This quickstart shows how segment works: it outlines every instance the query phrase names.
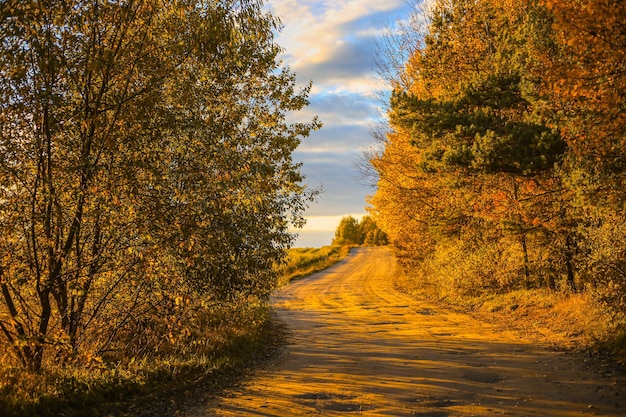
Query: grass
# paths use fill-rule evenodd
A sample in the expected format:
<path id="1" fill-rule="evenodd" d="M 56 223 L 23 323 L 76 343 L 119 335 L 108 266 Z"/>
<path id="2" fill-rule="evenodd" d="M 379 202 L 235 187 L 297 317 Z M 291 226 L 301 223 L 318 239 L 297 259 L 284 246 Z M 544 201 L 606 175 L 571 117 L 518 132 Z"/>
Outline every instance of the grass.
<path id="1" fill-rule="evenodd" d="M 0 408 L 2 417 L 42 417 L 63 415 L 67 417 L 90 416 L 112 416 L 170 415 L 175 413 L 185 399 L 194 400 L 214 394 L 237 383 L 253 364 L 270 357 L 284 338 L 284 332 L 280 326 L 271 316 L 269 309 L 260 308 L 249 313 L 255 317 L 225 318 L 219 328 L 209 330 L 216 333 L 215 343 L 210 352 L 182 357 L 174 355 L 156 358 L 137 358 L 121 363 L 110 363 L 88 368 L 70 367 L 49 367 L 39 373 L 28 373 L 21 368 L 7 366 L 8 361 L 0 360 Z M 167 408 L 175 407 L 170 413 Z"/>
<path id="2" fill-rule="evenodd" d="M 0 357 L 0 416 L 5 417 L 45 417 L 62 415 L 66 417 L 93 416 L 112 416 L 173 415 L 181 408 L 181 401 L 195 402 L 200 398 L 214 395 L 235 384 L 260 362 L 272 356 L 283 343 L 285 332 L 266 305 L 253 306 L 247 304 L 240 308 L 226 311 L 216 310 L 215 315 L 198 329 L 207 343 L 206 350 L 198 349 L 187 355 L 173 354 L 132 358 L 116 361 L 96 361 L 89 366 L 63 366 L 49 365 L 39 373 L 30 373 L 18 366 L 14 366 L 8 357 Z M 331 266 L 348 255 L 350 247 L 327 246 L 320 248 L 291 249 L 286 263 L 279 268 L 280 285 Z"/>
<path id="3" fill-rule="evenodd" d="M 350 246 L 326 246 L 319 248 L 291 248 L 285 264 L 279 267 L 279 272 L 281 275 L 279 282 L 279 287 L 293 280 L 304 277 L 327 268 L 347 257 L 350 250 Z"/>
<path id="4" fill-rule="evenodd" d="M 617 320 L 612 316 L 588 293 L 577 293 L 554 291 L 543 289 L 516 290 L 499 294 L 489 293 L 478 295 L 462 295 L 445 292 L 433 285 L 425 283 L 406 275 L 396 283 L 400 290 L 419 298 L 424 298 L 457 310 L 468 313 L 484 321 L 499 325 L 503 328 L 516 330 L 526 337 L 539 343 L 545 343 L 556 348 L 611 355 L 619 365 L 626 366 L 626 334 L 623 330 L 626 326 L 623 320 Z"/>

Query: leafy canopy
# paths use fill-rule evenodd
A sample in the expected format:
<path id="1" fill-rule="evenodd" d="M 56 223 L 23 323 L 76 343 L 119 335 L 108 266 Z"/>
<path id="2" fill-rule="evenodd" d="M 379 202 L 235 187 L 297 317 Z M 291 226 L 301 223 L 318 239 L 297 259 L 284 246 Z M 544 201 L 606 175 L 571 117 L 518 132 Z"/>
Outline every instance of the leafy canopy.
<path id="1" fill-rule="evenodd" d="M 18 361 L 35 370 L 45 365 L 45 358 L 71 358 L 123 351 L 152 319 L 181 330 L 192 324 L 190 311 L 200 311 L 208 305 L 250 297 L 264 301 L 274 286 L 274 264 L 282 259 L 293 240 L 289 223 L 302 224 L 302 212 L 315 193 L 306 189 L 299 164 L 292 161 L 292 152 L 319 122 L 287 123 L 287 115 L 306 107 L 309 87 L 296 91 L 295 75 L 281 65 L 273 38 L 279 27 L 277 19 L 266 12 L 260 1 L 123 0 L 6 0 L 0 7 L 0 285 L 0 333 Z"/>

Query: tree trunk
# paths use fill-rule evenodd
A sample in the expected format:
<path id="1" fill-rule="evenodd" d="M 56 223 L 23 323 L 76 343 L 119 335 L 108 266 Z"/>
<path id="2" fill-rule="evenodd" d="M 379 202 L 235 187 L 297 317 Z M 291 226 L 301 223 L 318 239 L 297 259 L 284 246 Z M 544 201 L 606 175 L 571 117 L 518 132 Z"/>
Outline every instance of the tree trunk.
<path id="1" fill-rule="evenodd" d="M 527 245 L 526 235 L 525 231 L 522 231 L 520 239 L 522 247 L 523 253 L 523 259 L 525 278 L 525 285 L 526 289 L 530 289 L 530 276 L 529 259 Z M 519 188 L 517 182 L 513 179 L 513 188 L 515 201 L 519 203 Z M 524 222 L 521 214 L 518 214 L 518 220 L 520 227 L 523 227 Z"/>
<path id="2" fill-rule="evenodd" d="M 51 315 L 50 292 L 49 288 L 39 289 L 38 291 L 41 308 L 42 307 L 38 330 L 35 340 L 35 345 L 33 349 L 32 354 L 28 361 L 28 366 L 30 370 L 37 372 L 41 371 L 43 360 L 44 348 L 50 319 Z"/>
<path id="3" fill-rule="evenodd" d="M 565 262 L 567 275 L 567 282 L 569 287 L 572 292 L 577 292 L 577 289 L 575 281 L 575 273 L 573 263 L 574 252 L 575 248 L 574 249 L 575 244 L 571 234 L 568 234 L 566 238 L 565 258 Z"/>

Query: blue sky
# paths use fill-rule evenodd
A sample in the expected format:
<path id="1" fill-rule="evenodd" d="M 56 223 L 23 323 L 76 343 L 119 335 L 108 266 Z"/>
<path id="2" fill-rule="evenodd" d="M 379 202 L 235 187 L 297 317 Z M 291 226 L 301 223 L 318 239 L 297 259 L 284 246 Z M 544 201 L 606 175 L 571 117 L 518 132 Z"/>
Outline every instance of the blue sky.
<path id="1" fill-rule="evenodd" d="M 312 187 L 322 187 L 324 191 L 306 213 L 308 224 L 300 231 L 296 246 L 320 246 L 330 244 L 336 227 L 343 216 L 350 215 L 357 217 L 365 213 L 366 195 L 374 193 L 373 189 L 360 183 L 355 165 L 365 149 L 374 143 L 369 130 L 380 118 L 380 107 L 375 93 L 385 87 L 377 80 L 374 61 L 377 38 L 398 19 L 407 18 L 410 8 L 401 0 L 268 0 L 267 5 L 285 26 L 275 41 L 286 50 L 281 59 L 296 73 L 299 84 L 304 85 L 313 80 L 313 88 L 310 97 L 311 105 L 297 115 L 297 119 L 304 121 L 318 115 L 324 126 L 304 141 L 294 154 L 294 160 L 302 162 L 306 181 Z"/>

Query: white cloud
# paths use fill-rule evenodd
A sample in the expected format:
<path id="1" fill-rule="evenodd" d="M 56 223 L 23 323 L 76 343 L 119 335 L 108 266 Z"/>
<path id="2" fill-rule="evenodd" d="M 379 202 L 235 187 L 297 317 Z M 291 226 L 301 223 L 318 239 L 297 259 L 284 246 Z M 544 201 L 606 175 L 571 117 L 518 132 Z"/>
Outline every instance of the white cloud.
<path id="1" fill-rule="evenodd" d="M 376 37 L 385 33 L 389 25 L 408 14 L 409 6 L 402 0 L 268 0 L 267 7 L 284 23 L 284 28 L 275 41 L 286 50 L 281 59 L 296 73 L 299 84 L 304 85 L 313 80 L 313 88 L 310 95 L 310 106 L 297 114 L 289 116 L 289 120 L 309 120 L 317 114 L 324 126 L 306 138 L 294 154 L 294 160 L 303 162 L 302 170 L 309 185 L 314 188 L 322 186 L 324 191 L 319 198 L 307 211 L 308 224 L 299 234 L 299 245 L 314 243 L 330 244 L 335 229 L 345 213 L 355 213 L 360 216 L 365 210 L 365 197 L 374 190 L 358 182 L 359 174 L 354 166 L 363 150 L 372 144 L 369 128 L 380 118 L 377 98 L 374 92 L 384 88 L 379 83 L 374 64 Z"/>
<path id="2" fill-rule="evenodd" d="M 336 91 L 371 91 L 373 65 L 374 37 L 383 33 L 387 23 L 394 19 L 393 13 L 406 6 L 403 0 L 389 0 L 382 2 L 378 0 L 348 0 L 338 1 L 328 0 L 316 1 L 273 0 L 268 3 L 274 14 L 282 19 L 285 29 L 278 35 L 277 43 L 287 49 L 283 59 L 298 75 L 303 82 L 313 80 L 316 85 L 324 86 L 323 89 L 339 89 Z"/>
<path id="3" fill-rule="evenodd" d="M 347 125 L 356 126 L 368 126 L 377 117 L 378 107 L 377 99 L 368 95 L 353 91 L 335 92 L 314 93 L 309 97 L 310 105 L 296 115 L 293 115 L 296 120 L 305 120 L 310 119 L 316 115 L 320 117 L 325 126 Z"/>
<path id="4" fill-rule="evenodd" d="M 315 216 L 310 216 L 306 217 L 307 222 L 301 231 L 312 232 L 320 232 L 335 231 L 343 217 L 351 216 L 356 219 L 360 221 L 367 213 L 345 213 L 347 214 L 337 215 Z"/>

